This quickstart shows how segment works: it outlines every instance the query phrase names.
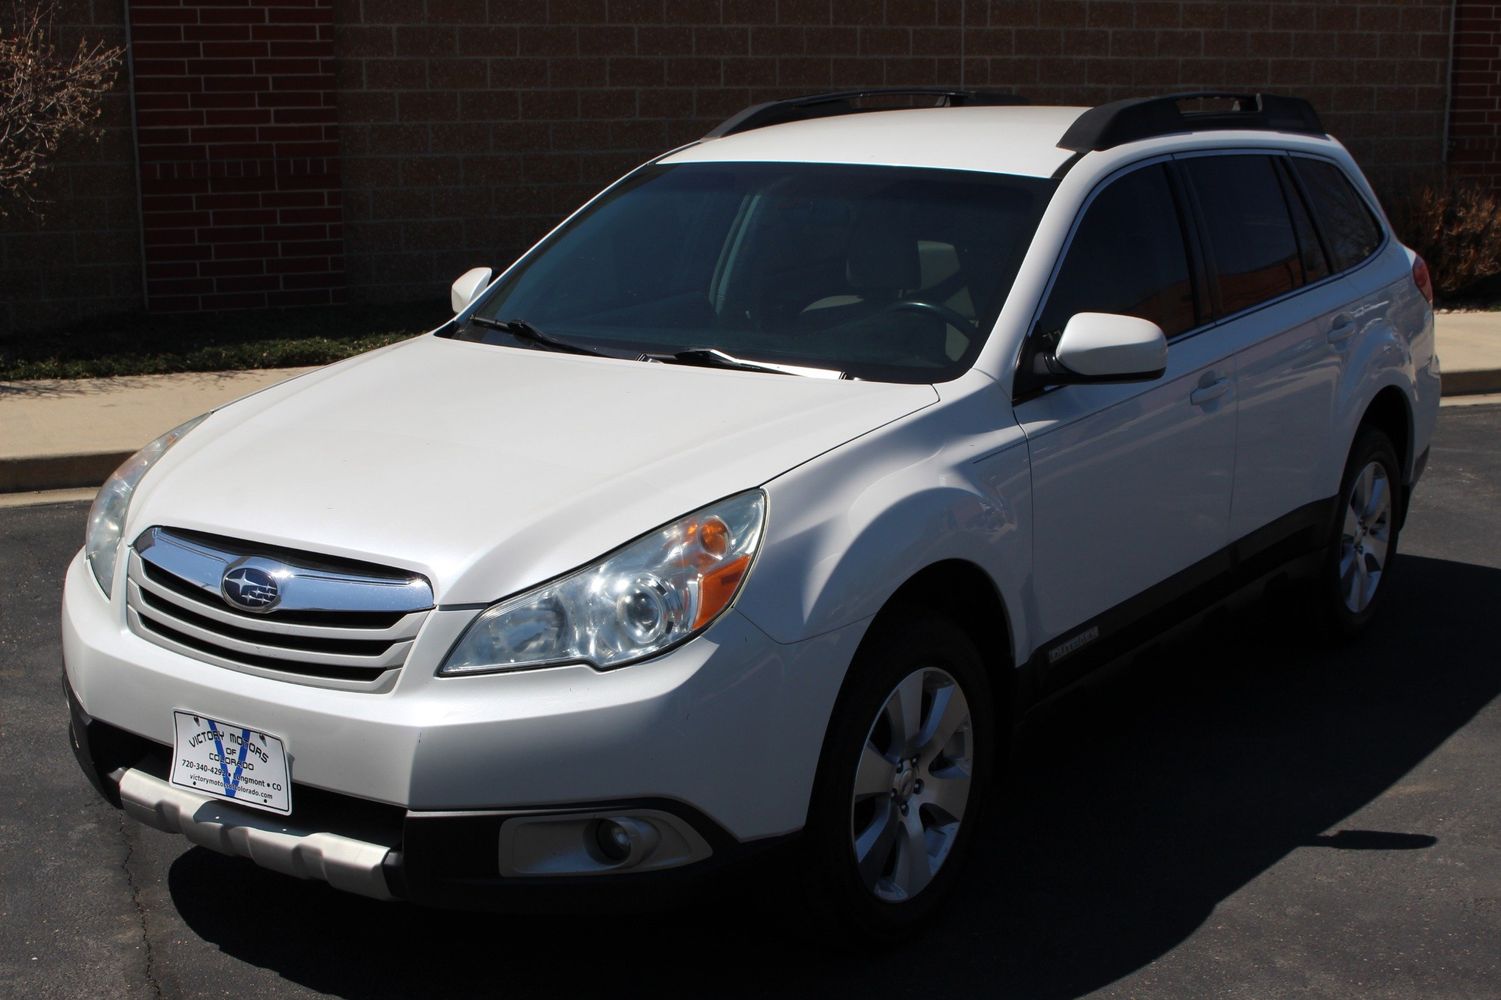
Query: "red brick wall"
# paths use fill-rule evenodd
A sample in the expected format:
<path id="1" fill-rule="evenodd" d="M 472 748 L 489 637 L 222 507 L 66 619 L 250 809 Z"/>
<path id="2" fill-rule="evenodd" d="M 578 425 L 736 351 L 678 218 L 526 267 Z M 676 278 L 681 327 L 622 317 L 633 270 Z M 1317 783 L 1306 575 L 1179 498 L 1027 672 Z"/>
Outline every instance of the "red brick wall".
<path id="1" fill-rule="evenodd" d="M 152 310 L 224 309 L 333 303 L 343 299 L 343 239 L 338 130 L 334 90 L 333 8 L 330 0 L 129 0 L 138 136 L 147 300 Z"/>
<path id="2" fill-rule="evenodd" d="M 471 263 L 505 264 L 608 180 L 755 101 L 843 86 L 941 84 L 1014 89 L 1040 101 L 1081 103 L 1191 87 L 1263 88 L 1307 95 L 1379 183 L 1442 164 L 1452 0 L 1277 0 L 1229 3 L 1222 0 L 212 0 L 66 0 L 68 29 L 123 42 L 125 7 L 133 11 L 151 306 L 187 308 L 336 301 L 347 270 L 349 298 L 375 302 L 436 296 Z M 124 87 L 107 106 L 104 144 L 72 147 L 54 177 L 47 223 L 0 222 L 0 334 L 141 304 L 135 168 Z M 1454 158 L 1463 169 L 1496 173 L 1496 4 L 1459 0 L 1464 67 L 1455 74 Z"/>
<path id="3" fill-rule="evenodd" d="M 1501 3 L 1457 0 L 1452 73 L 1453 86 L 1449 149 L 1451 168 L 1455 174 L 1474 179 L 1492 189 L 1501 189 Z"/>
<path id="4" fill-rule="evenodd" d="M 1088 104 L 1139 94 L 1200 87 L 1266 89 L 1306 95 L 1378 180 L 1441 161 L 1451 0 L 1260 2 L 1201 0 L 428 0 L 334 0 L 339 99 L 345 169 L 348 266 L 352 297 L 376 300 L 436 295 L 468 265 L 506 263 L 602 184 L 650 156 L 703 134 L 712 124 L 749 103 L 780 96 L 853 86 L 943 84 L 1014 89 L 1037 101 Z"/>
<path id="5" fill-rule="evenodd" d="M 100 122 L 104 132 L 98 142 L 78 138 L 63 146 L 39 193 L 45 202 L 41 218 L 18 212 L 0 220 L 0 342 L 9 336 L 101 314 L 141 307 L 140 229 L 138 223 L 134 151 L 131 138 L 128 79 L 122 69 L 114 91 L 106 97 Z M 121 0 L 67 0 L 57 21 L 59 50 L 71 54 L 82 37 L 119 46 L 126 44 Z"/>

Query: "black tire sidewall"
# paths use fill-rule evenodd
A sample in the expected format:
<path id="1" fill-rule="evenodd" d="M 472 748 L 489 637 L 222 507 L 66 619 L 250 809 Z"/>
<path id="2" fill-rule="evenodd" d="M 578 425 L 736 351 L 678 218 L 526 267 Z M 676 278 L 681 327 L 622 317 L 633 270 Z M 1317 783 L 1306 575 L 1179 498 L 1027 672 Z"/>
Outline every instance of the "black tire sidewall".
<path id="1" fill-rule="evenodd" d="M 815 930 L 848 944 L 883 944 L 898 940 L 930 918 L 956 885 L 983 815 L 997 741 L 991 685 L 979 653 L 964 631 L 945 618 L 917 612 L 886 623 L 878 622 L 863 641 L 837 703 L 825 741 L 803 840 L 802 879 L 812 920 L 823 925 Z M 877 899 L 860 880 L 850 842 L 850 813 L 857 760 L 872 724 L 893 688 L 913 671 L 926 667 L 942 668 L 958 682 L 970 709 L 973 749 L 970 797 L 953 847 L 930 884 L 913 899 L 895 903 Z"/>

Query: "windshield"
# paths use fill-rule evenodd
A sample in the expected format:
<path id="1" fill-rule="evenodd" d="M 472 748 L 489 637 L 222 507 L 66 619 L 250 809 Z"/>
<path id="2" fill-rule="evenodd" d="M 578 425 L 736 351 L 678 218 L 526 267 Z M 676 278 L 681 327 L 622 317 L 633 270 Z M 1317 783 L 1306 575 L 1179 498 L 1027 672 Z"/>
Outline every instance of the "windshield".
<path id="1" fill-rule="evenodd" d="M 612 354 L 669 356 L 711 348 L 740 359 L 831 369 L 869 380 L 932 382 L 955 378 L 971 365 L 1002 306 L 1054 182 L 1008 175 L 859 165 L 756 163 L 709 163 L 648 167 L 627 178 L 523 259 L 487 297 L 475 314 L 483 321 L 523 321 L 552 338 Z M 515 343 L 492 323 L 464 325 L 451 335 L 463 340 Z"/>

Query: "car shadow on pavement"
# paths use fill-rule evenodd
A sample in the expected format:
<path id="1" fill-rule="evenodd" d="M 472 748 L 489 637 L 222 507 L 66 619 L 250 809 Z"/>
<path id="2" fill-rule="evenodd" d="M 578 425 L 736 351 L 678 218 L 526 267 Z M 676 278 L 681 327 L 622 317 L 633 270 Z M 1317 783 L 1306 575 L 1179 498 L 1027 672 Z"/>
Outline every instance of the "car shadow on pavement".
<path id="1" fill-rule="evenodd" d="M 503 916 L 432 911 L 347 897 L 319 884 L 298 882 L 198 848 L 186 852 L 170 867 L 169 893 L 188 928 L 229 955 L 316 990 L 344 997 L 644 993 L 673 995 L 976 994 L 1076 998 L 1141 968 L 1186 940 L 1224 899 L 1294 850 L 1426 850 L 1437 841 L 1430 830 L 1348 830 L 1344 819 L 1386 791 L 1501 692 L 1489 621 L 1501 589 L 1501 570 L 1409 555 L 1393 578 L 1388 615 L 1357 645 L 1323 646 L 1297 625 L 1293 602 L 1271 600 L 1212 618 L 1127 667 L 1036 712 L 1021 734 L 1002 805 L 991 812 L 963 889 L 935 926 L 910 946 L 854 956 L 786 932 L 787 912 L 776 899 L 723 895 L 692 908 L 646 915 Z"/>

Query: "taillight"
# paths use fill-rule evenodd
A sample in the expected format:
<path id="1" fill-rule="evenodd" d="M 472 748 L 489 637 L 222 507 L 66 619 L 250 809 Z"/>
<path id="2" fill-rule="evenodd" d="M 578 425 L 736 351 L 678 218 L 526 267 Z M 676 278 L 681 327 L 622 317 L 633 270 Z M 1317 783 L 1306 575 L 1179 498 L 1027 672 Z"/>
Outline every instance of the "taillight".
<path id="1" fill-rule="evenodd" d="M 1431 306 L 1434 302 L 1434 289 L 1429 267 L 1421 256 L 1415 256 L 1412 271 L 1412 277 L 1417 288 Z"/>

